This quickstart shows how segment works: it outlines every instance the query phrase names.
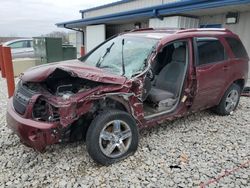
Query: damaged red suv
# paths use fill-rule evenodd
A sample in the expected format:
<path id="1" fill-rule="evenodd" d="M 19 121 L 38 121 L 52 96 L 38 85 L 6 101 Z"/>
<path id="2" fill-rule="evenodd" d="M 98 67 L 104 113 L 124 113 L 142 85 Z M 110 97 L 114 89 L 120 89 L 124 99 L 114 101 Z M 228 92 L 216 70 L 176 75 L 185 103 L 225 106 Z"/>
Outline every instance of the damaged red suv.
<path id="1" fill-rule="evenodd" d="M 9 100 L 7 114 L 7 124 L 20 138 L 23 143 L 34 148 L 39 151 L 44 151 L 45 147 L 55 143 L 85 139 L 88 153 L 97 163 L 108 165 L 132 155 L 137 150 L 139 138 L 138 129 L 148 127 L 198 111 L 210 108 L 221 115 L 229 115 L 235 110 L 239 102 L 240 96 L 248 76 L 248 55 L 238 36 L 225 29 L 218 29 L 158 30 L 149 28 L 121 34 L 106 41 L 80 59 L 50 64 L 32 68 L 21 75 L 14 97 Z"/>

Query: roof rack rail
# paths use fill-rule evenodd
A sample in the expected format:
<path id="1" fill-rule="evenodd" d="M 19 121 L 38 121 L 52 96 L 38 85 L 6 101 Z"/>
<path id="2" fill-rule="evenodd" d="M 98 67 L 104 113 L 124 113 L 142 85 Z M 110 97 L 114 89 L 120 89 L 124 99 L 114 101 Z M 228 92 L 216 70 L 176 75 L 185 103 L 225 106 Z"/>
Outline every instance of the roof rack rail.
<path id="1" fill-rule="evenodd" d="M 195 32 L 199 31 L 200 32 L 205 31 L 203 32 L 207 31 L 211 31 L 224 32 L 231 32 L 231 31 L 225 28 L 195 28 L 193 29 L 182 29 L 176 32 L 177 33 L 182 33 L 191 32 Z"/>
<path id="2" fill-rule="evenodd" d="M 148 31 L 174 31 L 180 29 L 178 28 L 171 28 L 165 27 L 162 27 L 158 28 L 146 28 L 134 29 L 129 32 L 133 32 Z M 183 29 L 182 27 L 181 29 Z"/>
<path id="3" fill-rule="evenodd" d="M 147 31 L 156 30 L 153 28 L 142 28 L 138 29 L 134 29 L 129 32 L 136 32 L 143 31 Z"/>

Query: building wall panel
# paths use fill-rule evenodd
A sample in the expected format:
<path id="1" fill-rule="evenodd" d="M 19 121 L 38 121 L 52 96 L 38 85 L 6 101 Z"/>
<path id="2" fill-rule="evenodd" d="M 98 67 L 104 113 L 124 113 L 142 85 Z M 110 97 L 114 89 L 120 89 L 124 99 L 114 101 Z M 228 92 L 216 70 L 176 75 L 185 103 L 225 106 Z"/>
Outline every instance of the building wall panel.
<path id="1" fill-rule="evenodd" d="M 149 27 L 158 28 L 195 28 L 199 26 L 199 20 L 194 18 L 179 16 L 173 16 L 169 17 L 164 17 L 163 20 L 161 20 L 157 18 L 153 18 L 149 20 Z"/>
<path id="2" fill-rule="evenodd" d="M 144 8 L 153 6 L 158 5 L 175 2 L 181 0 L 137 0 L 135 1 L 129 2 L 113 6 L 99 9 L 97 10 L 88 11 L 84 13 L 84 18 L 90 18 L 100 16 L 117 13 L 122 12 Z"/>
<path id="3" fill-rule="evenodd" d="M 199 19 L 189 17 L 179 16 L 178 23 L 178 28 L 197 28 L 199 25 Z"/>
<path id="4" fill-rule="evenodd" d="M 106 30 L 106 38 L 108 38 L 123 32 L 125 32 L 135 29 L 135 25 L 134 24 L 136 23 L 127 23 L 125 24 L 121 24 L 111 25 L 107 25 Z M 141 28 L 148 28 L 149 26 L 148 21 L 140 21 L 141 25 Z"/>
<path id="5" fill-rule="evenodd" d="M 83 37 L 82 32 L 70 32 L 69 35 L 69 40 L 70 44 L 77 48 L 77 57 L 80 57 L 80 51 L 81 47 L 83 44 Z"/>
<path id="6" fill-rule="evenodd" d="M 96 25 L 92 26 L 87 26 L 86 29 L 86 51 L 88 52 L 90 51 L 98 45 L 104 41 L 105 41 L 106 37 L 106 26 L 104 25 Z"/>

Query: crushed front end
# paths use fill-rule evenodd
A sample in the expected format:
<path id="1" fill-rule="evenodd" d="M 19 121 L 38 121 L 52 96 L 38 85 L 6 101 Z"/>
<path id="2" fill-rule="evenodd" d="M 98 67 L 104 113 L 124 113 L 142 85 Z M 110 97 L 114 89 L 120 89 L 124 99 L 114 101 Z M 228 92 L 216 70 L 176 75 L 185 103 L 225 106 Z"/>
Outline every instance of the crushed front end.
<path id="1" fill-rule="evenodd" d="M 70 125 L 79 119 L 79 117 L 87 112 L 92 104 L 87 102 L 86 104 L 81 100 L 90 94 L 83 91 L 92 91 L 86 83 L 82 88 L 75 86 L 80 83 L 76 81 L 79 79 L 75 78 L 74 84 L 62 84 L 59 82 L 53 82 L 49 85 L 43 82 L 41 83 L 25 83 L 19 82 L 13 98 L 10 99 L 8 103 L 7 116 L 7 124 L 20 138 L 23 143 L 34 148 L 39 151 L 43 151 L 47 145 L 49 145 L 60 142 L 64 139 L 66 140 L 65 136 Z"/>
<path id="2" fill-rule="evenodd" d="M 39 151 L 43 151 L 47 145 L 56 143 L 60 141 L 60 123 L 58 117 L 58 113 L 56 116 L 56 111 L 49 110 L 55 107 L 49 105 L 47 103 L 40 107 L 42 109 L 38 110 L 36 106 L 39 103 L 41 103 L 42 97 L 41 95 L 37 93 L 30 90 L 20 82 L 17 88 L 14 96 L 9 100 L 7 110 L 7 123 L 10 128 L 20 137 L 21 142 Z"/>
<path id="3" fill-rule="evenodd" d="M 51 145 L 58 142 L 71 140 L 72 130 L 76 133 L 82 132 L 82 129 L 78 129 L 78 125 L 85 126 L 92 117 L 88 116 L 91 111 L 96 109 L 93 106 L 93 98 L 96 99 L 108 92 L 118 91 L 123 87 L 120 81 L 119 84 L 112 81 L 108 76 L 106 80 L 96 80 L 99 76 L 88 75 L 80 77 L 73 71 L 67 71 L 61 68 L 56 68 L 49 72 L 46 77 L 41 78 L 44 72 L 36 77 L 30 75 L 35 73 L 30 71 L 22 76 L 16 88 L 15 95 L 8 101 L 7 118 L 7 124 L 20 138 L 21 142 L 39 151 L 43 151 L 47 145 Z M 84 78 L 88 76 L 88 79 Z"/>

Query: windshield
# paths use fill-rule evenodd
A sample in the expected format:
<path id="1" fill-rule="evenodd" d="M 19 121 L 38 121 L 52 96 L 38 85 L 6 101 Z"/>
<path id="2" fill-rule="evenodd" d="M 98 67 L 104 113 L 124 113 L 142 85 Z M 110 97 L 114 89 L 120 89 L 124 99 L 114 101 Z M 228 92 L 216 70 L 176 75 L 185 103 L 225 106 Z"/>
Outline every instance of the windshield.
<path id="1" fill-rule="evenodd" d="M 83 60 L 88 65 L 98 67 L 113 74 L 126 76 L 127 78 L 131 78 L 132 76 L 141 72 L 145 68 L 148 57 L 151 53 L 155 46 L 158 40 L 154 39 L 126 36 L 118 36 L 108 41 L 95 50 L 91 53 L 86 56 Z"/>

